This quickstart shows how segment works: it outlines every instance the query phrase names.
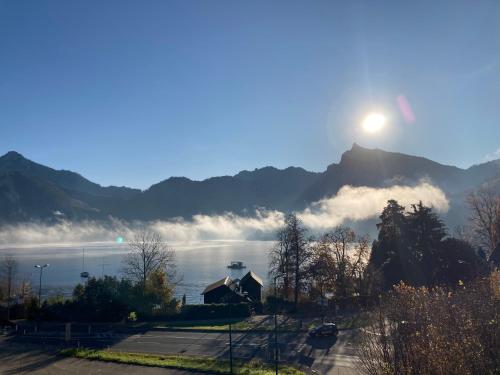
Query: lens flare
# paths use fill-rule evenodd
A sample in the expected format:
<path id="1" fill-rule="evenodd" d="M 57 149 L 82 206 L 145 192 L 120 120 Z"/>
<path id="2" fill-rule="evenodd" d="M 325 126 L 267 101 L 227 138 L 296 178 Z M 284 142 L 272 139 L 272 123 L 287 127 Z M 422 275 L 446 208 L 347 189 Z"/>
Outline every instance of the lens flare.
<path id="1" fill-rule="evenodd" d="M 387 121 L 385 116 L 379 113 L 369 113 L 365 118 L 362 124 L 363 130 L 369 133 L 376 133 L 382 130 L 386 124 Z"/>
<path id="2" fill-rule="evenodd" d="M 396 99 L 397 101 L 398 107 L 406 123 L 413 124 L 416 120 L 416 118 L 411 106 L 407 98 L 403 95 L 399 95 Z"/>

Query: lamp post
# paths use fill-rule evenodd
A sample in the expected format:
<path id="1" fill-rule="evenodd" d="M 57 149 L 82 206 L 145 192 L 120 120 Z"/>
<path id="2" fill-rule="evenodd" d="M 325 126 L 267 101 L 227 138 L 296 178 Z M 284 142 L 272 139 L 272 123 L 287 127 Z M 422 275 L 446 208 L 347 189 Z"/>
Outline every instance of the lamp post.
<path id="1" fill-rule="evenodd" d="M 39 284 L 39 307 L 41 307 L 41 299 L 42 283 L 42 279 L 43 269 L 49 266 L 49 264 L 45 264 L 43 265 L 36 265 L 33 267 L 40 269 Z"/>

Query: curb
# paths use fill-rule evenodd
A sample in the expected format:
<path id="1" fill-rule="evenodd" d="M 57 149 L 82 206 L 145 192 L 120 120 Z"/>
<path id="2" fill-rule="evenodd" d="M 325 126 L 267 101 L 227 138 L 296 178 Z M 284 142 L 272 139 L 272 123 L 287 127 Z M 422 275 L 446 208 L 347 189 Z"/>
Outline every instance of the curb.
<path id="1" fill-rule="evenodd" d="M 149 330 L 156 331 L 161 331 L 184 332 L 190 332 L 211 333 L 229 333 L 229 329 L 203 329 L 191 328 L 169 327 L 154 327 Z M 236 333 L 274 333 L 274 329 L 232 329 L 231 332 Z M 303 333 L 308 332 L 307 330 L 278 330 L 279 333 Z"/>

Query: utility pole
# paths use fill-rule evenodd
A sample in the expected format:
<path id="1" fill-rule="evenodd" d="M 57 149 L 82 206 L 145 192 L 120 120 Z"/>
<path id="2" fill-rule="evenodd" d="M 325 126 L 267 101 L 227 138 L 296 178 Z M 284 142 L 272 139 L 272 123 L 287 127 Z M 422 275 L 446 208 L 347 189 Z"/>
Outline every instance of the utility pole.
<path id="1" fill-rule="evenodd" d="M 231 375 L 234 373 L 233 370 L 233 360 L 232 339 L 232 300 L 234 296 L 234 295 L 238 295 L 235 291 L 231 291 L 229 295 L 227 297 L 229 312 L 229 336 L 230 352 L 229 350 L 230 356 L 230 373 Z M 239 295 L 245 297 L 249 294 L 247 292 L 243 292 Z"/>
<path id="2" fill-rule="evenodd" d="M 275 371 L 276 375 L 278 375 L 278 337 L 277 310 L 277 306 L 278 308 L 277 301 L 277 279 L 275 276 L 274 280 L 275 298 L 274 319 L 274 326 L 275 346 L 275 351 L 274 355 L 275 359 Z"/>
<path id="3" fill-rule="evenodd" d="M 41 269 L 40 270 L 39 283 L 39 307 L 41 307 L 41 299 L 42 283 L 42 279 L 43 269 L 49 266 L 49 264 L 45 264 L 43 265 L 36 265 L 33 267 Z"/>
<path id="4" fill-rule="evenodd" d="M 230 293 L 228 302 L 229 310 L 229 333 L 230 353 L 230 374 L 233 375 L 233 361 L 232 342 L 232 325 L 231 318 L 232 320 L 231 306 L 232 300 L 232 296 Z"/>

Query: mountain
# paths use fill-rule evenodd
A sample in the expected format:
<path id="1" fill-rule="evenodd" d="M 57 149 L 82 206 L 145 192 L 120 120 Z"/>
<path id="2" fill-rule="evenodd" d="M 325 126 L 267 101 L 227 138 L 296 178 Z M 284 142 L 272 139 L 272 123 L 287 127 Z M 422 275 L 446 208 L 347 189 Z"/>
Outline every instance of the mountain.
<path id="1" fill-rule="evenodd" d="M 140 193 L 140 190 L 114 186 L 103 187 L 86 179 L 80 175 L 71 171 L 57 170 L 38 164 L 27 159 L 17 152 L 11 151 L 0 158 L 0 221 L 8 222 L 38 219 L 43 220 L 52 220 L 64 216 L 71 219 L 97 219 L 104 218 L 113 212 L 115 208 L 125 201 Z"/>
<path id="2" fill-rule="evenodd" d="M 203 181 L 194 181 L 181 177 L 173 177 L 152 186 L 141 194 L 130 200 L 128 205 L 118 215 L 130 219 L 164 219 L 170 217 L 190 217 L 196 214 L 220 214 L 226 212 L 233 212 L 241 214 L 253 214 L 256 208 L 262 207 L 287 211 L 294 207 L 297 197 L 305 190 L 315 183 L 320 174 L 307 171 L 301 168 L 290 167 L 281 171 L 273 167 L 266 167 L 252 171 L 243 171 L 234 176 L 227 176 L 210 178 Z"/>
<path id="3" fill-rule="evenodd" d="M 127 199 L 139 193 L 141 190 L 124 187 L 114 187 L 116 186 L 103 187 L 86 179 L 80 175 L 74 172 L 62 170 L 56 170 L 36 163 L 25 158 L 20 154 L 14 151 L 11 151 L 0 158 L 0 175 L 10 172 L 18 172 L 23 175 L 38 178 L 52 183 L 67 191 L 85 194 L 98 197 L 117 197 Z"/>
<path id="4" fill-rule="evenodd" d="M 0 213 L 2 221 L 8 222 L 38 220 L 44 220 L 61 216 L 63 212 L 68 218 L 98 218 L 97 211 L 83 202 L 73 198 L 58 186 L 52 183 L 41 179 L 37 177 L 31 177 L 18 172 L 10 172 L 0 175 Z"/>
<path id="5" fill-rule="evenodd" d="M 428 180 L 450 194 L 457 194 L 476 187 L 483 182 L 500 174 L 500 160 L 490 162 L 463 169 L 438 163 L 422 157 L 393 152 L 389 152 L 378 149 L 369 149 L 361 147 L 355 143 L 351 149 L 343 154 L 339 164 L 331 164 L 318 180 L 311 187 L 307 189 L 301 197 L 301 202 L 312 202 L 334 194 L 344 185 L 381 187 L 395 185 L 395 184 L 408 185 L 414 184 L 423 179 Z"/>
<path id="6" fill-rule="evenodd" d="M 153 220 L 180 217 L 188 219 L 197 214 L 216 214 L 232 212 L 242 215 L 253 215 L 257 208 L 275 209 L 285 212 L 303 208 L 315 201 L 333 195 L 344 185 L 381 187 L 399 184 L 413 184 L 425 179 L 442 188 L 452 200 L 451 214 L 456 214 L 464 209 L 463 198 L 468 190 L 473 189 L 486 182 L 500 189 L 500 160 L 479 164 L 466 169 L 441 164 L 425 158 L 406 154 L 365 148 L 356 144 L 343 154 L 339 163 L 329 165 L 325 171 L 320 173 L 311 172 L 295 167 L 281 169 L 266 167 L 249 171 L 243 171 L 233 176 L 214 177 L 201 181 L 196 181 L 183 177 L 172 177 L 156 184 L 144 191 L 123 187 L 104 187 L 88 180 L 74 172 L 54 169 L 35 163 L 12 151 L 0 157 L 0 222 L 13 222 L 35 220 L 53 221 L 63 217 L 73 220 L 92 219 L 104 220 L 111 216 L 129 220 Z"/>

